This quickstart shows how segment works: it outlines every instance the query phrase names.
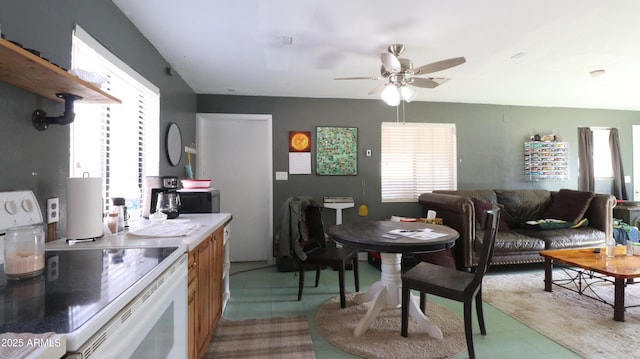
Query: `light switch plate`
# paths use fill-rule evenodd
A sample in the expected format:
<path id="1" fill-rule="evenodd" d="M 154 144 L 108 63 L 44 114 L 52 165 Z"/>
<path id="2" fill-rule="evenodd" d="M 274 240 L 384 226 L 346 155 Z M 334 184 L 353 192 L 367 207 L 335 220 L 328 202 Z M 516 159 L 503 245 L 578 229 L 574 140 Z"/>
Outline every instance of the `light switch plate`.
<path id="1" fill-rule="evenodd" d="M 277 171 L 276 174 L 276 180 L 288 180 L 288 173 L 286 172 L 281 171 Z"/>

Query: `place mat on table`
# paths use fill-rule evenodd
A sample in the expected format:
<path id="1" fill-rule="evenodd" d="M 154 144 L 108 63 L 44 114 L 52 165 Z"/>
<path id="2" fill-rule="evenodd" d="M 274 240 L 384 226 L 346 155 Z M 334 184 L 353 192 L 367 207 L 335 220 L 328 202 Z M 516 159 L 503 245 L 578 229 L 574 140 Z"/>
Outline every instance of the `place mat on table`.
<path id="1" fill-rule="evenodd" d="M 133 236 L 150 237 L 176 237 L 187 236 L 191 234 L 200 227 L 201 224 L 189 222 L 180 222 L 174 223 L 170 220 L 164 223 L 152 223 L 148 225 L 134 229 L 129 231 L 128 234 Z"/>

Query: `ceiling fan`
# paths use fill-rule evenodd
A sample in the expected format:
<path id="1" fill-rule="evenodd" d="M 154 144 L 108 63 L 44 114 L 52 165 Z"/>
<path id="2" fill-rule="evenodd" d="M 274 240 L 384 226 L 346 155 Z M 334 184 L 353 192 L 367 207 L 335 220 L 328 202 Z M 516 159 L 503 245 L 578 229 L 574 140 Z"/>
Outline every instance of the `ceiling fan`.
<path id="1" fill-rule="evenodd" d="M 415 91 L 410 86 L 425 88 L 434 88 L 449 80 L 445 78 L 424 78 L 418 76 L 440 71 L 465 63 L 466 59 L 462 57 L 451 58 L 435 62 L 415 68 L 413 68 L 413 63 L 408 59 L 398 57 L 405 51 L 405 46 L 401 44 L 393 44 L 388 47 L 388 52 L 382 53 L 381 58 L 382 64 L 380 69 L 381 77 L 349 77 L 335 78 L 335 80 L 356 80 L 367 79 L 376 80 L 387 79 L 386 83 L 376 87 L 369 92 L 369 95 L 381 92 L 381 96 L 386 103 L 392 106 L 397 106 L 402 99 L 408 102 L 412 101 L 417 95 Z"/>

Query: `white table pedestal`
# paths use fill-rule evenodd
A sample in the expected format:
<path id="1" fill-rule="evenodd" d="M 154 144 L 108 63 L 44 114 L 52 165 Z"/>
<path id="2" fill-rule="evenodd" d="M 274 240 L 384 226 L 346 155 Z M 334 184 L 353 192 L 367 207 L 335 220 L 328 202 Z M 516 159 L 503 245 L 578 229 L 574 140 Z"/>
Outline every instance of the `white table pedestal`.
<path id="1" fill-rule="evenodd" d="M 360 336 L 368 329 L 370 325 L 384 307 L 397 308 L 401 307 L 401 254 L 395 253 L 381 253 L 381 280 L 371 285 L 366 293 L 357 294 L 354 298 L 354 302 L 358 304 L 369 302 L 369 308 L 366 314 L 358 323 L 354 332 L 355 336 Z M 440 329 L 425 316 L 420 309 L 419 304 L 419 296 L 411 295 L 409 314 L 431 337 L 438 339 L 442 339 L 443 335 Z"/>

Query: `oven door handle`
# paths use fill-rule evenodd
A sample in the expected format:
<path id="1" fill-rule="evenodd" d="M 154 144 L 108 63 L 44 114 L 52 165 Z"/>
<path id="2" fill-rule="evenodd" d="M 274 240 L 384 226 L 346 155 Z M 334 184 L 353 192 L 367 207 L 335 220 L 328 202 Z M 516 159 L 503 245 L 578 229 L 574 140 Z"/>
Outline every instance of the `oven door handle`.
<path id="1" fill-rule="evenodd" d="M 177 290 L 181 290 L 187 296 L 187 274 L 185 270 L 184 275 L 180 274 L 180 278 L 171 278 L 171 280 L 164 282 L 170 286 L 158 288 L 152 297 L 153 299 L 152 303 L 146 303 L 141 316 L 132 316 L 127 319 L 126 323 L 135 323 L 130 327 L 126 327 L 127 333 L 139 333 L 150 319 L 157 315 L 159 309 L 164 309 L 156 307 L 166 302 Z M 116 343 L 109 343 L 109 351 L 105 353 L 100 354 L 100 358 L 120 358 L 122 352 L 126 349 L 131 347 L 133 341 L 139 338 L 135 335 L 127 335 L 127 339 L 123 341 L 121 337 Z M 108 339 L 101 345 L 104 346 L 109 339 Z M 183 290 L 177 287 L 180 286 L 184 286 Z M 153 307 L 148 308 L 149 304 Z M 125 329 L 122 326 L 120 330 Z"/>

